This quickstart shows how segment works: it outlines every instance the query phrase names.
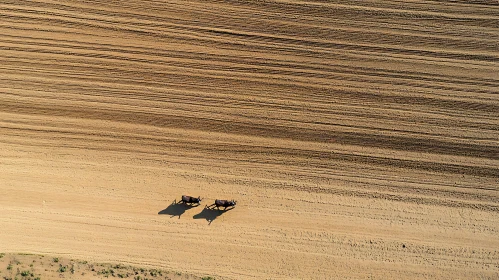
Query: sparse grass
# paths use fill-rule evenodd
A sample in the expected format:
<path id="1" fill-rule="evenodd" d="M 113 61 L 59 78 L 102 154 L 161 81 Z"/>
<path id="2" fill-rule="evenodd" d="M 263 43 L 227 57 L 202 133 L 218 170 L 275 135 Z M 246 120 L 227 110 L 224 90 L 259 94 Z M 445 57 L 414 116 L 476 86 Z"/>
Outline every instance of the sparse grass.
<path id="1" fill-rule="evenodd" d="M 114 270 L 102 269 L 102 270 L 97 272 L 98 275 L 103 275 L 105 277 L 109 277 L 110 275 L 115 276 L 114 274 Z"/>
<path id="2" fill-rule="evenodd" d="M 125 269 L 130 267 L 121 264 L 117 264 L 117 265 L 112 266 L 112 268 L 117 269 Z"/>
<path id="3" fill-rule="evenodd" d="M 67 266 L 60 265 L 59 270 L 57 270 L 61 273 L 63 273 L 67 270 Z"/>
<path id="4" fill-rule="evenodd" d="M 64 278 L 72 278 L 79 275 L 86 276 L 92 275 L 97 278 L 103 279 L 108 278 L 130 279 L 137 280 L 170 279 L 171 274 L 175 274 L 174 278 L 178 277 L 184 279 L 191 279 L 191 275 L 185 275 L 181 272 L 150 268 L 142 268 L 129 265 L 105 263 L 89 263 L 88 261 L 72 260 L 67 262 L 69 259 L 59 257 L 47 256 L 47 263 L 38 259 L 43 256 L 23 253 L 21 254 L 0 253 L 0 257 L 7 257 L 7 268 L 3 276 L 0 270 L 0 280 L 4 280 L 8 279 L 13 280 L 39 280 L 47 274 L 49 278 L 54 274 Z M 212 280 L 216 279 L 210 276 L 196 279 Z M 69 271 L 71 274 L 64 274 Z M 35 274 L 35 271 L 41 272 Z M 21 264 L 21 261 L 26 264 Z"/>
<path id="5" fill-rule="evenodd" d="M 161 276 L 162 276 L 162 271 L 160 270 L 154 269 L 150 269 L 149 272 L 151 276 L 157 277 L 158 275 Z"/>

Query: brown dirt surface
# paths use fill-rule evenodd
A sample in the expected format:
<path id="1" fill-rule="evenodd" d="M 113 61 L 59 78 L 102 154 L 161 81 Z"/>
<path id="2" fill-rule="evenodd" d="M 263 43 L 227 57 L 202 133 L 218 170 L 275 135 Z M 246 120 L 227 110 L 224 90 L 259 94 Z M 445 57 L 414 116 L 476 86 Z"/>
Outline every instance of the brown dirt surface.
<path id="1" fill-rule="evenodd" d="M 498 1 L 298 1 L 286 0 L 244 1 L 137 1 L 1 0 L 0 13 L 0 253 L 20 252 L 158 269 L 193 275 L 211 275 L 221 279 L 499 279 L 499 6 Z M 237 207 L 224 211 L 205 207 L 217 199 L 235 199 Z M 175 203 L 184 194 L 203 198 L 200 206 L 185 206 Z"/>

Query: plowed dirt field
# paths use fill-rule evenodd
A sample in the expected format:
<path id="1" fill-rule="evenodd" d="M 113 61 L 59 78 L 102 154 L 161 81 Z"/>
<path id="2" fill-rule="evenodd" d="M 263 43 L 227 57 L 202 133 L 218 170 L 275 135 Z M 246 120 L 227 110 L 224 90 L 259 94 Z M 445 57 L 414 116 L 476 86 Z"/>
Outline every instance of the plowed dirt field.
<path id="1" fill-rule="evenodd" d="M 23 252 L 168 269 L 196 275 L 226 279 L 499 279 L 499 1 L 373 1 L 301 1 L 287 0 L 249 1 L 135 1 L 1 0 L 0 5 L 0 252 Z M 225 212 L 205 207 L 218 199 L 236 199 L 236 207 Z M 190 208 L 173 203 L 185 194 L 203 198 L 200 206 Z"/>

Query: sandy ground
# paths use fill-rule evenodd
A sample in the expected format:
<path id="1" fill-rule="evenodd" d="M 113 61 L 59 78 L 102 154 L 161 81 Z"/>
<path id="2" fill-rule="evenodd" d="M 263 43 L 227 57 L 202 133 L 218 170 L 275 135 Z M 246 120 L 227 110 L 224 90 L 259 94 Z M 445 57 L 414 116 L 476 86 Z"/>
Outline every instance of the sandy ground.
<path id="1" fill-rule="evenodd" d="M 219 279 L 499 279 L 499 9 L 497 1 L 147 1 L 21 1 L 1 0 L 0 13 L 0 252 L 19 252 L 157 268 L 202 276 L 211 274 Z M 225 212 L 204 208 L 216 199 L 235 199 L 238 206 Z M 204 198 L 197 208 L 173 204 L 184 194 Z"/>

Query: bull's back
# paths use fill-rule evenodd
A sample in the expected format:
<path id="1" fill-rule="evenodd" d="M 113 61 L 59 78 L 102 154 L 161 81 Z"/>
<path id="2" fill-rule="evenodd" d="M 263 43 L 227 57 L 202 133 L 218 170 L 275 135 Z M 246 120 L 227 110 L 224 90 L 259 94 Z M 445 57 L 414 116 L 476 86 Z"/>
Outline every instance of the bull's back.
<path id="1" fill-rule="evenodd" d="M 224 206 L 226 204 L 226 200 L 217 200 L 219 199 L 215 200 L 215 205 L 220 206 Z"/>

